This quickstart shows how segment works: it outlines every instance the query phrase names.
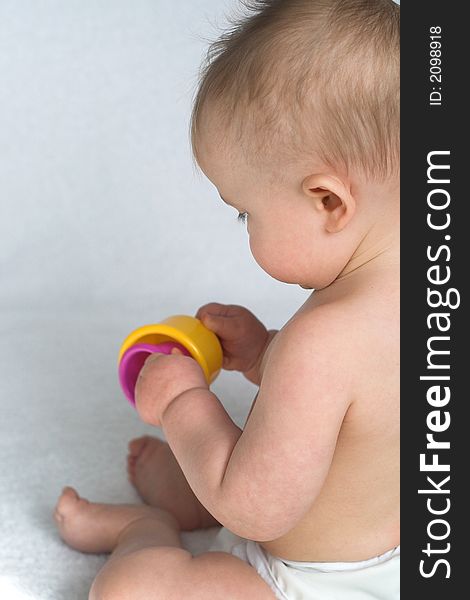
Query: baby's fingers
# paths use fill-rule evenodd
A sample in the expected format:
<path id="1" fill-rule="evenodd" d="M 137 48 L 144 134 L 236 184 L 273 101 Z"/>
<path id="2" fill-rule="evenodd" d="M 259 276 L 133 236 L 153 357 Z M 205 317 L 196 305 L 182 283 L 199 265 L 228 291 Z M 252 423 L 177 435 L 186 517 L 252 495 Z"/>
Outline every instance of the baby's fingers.
<path id="1" fill-rule="evenodd" d="M 218 316 L 230 316 L 233 308 L 231 305 L 225 305 L 220 303 L 212 302 L 200 307 L 196 314 L 196 318 L 203 320 L 207 315 Z"/>
<path id="2" fill-rule="evenodd" d="M 201 319 L 202 323 L 209 329 L 214 332 L 217 336 L 223 340 L 232 340 L 237 338 L 240 336 L 239 319 L 238 317 L 225 316 L 209 314 L 204 314 Z"/>

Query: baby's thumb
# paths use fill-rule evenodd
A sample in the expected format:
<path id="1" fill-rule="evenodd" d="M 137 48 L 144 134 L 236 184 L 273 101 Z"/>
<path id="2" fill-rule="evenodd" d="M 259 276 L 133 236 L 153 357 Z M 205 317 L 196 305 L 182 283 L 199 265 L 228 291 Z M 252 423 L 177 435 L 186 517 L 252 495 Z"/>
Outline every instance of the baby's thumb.
<path id="1" fill-rule="evenodd" d="M 215 331 L 214 327 L 215 328 L 217 328 L 217 324 L 220 319 L 217 315 L 213 315 L 209 313 L 205 313 L 199 317 L 204 326 L 210 329 Z"/>
<path id="2" fill-rule="evenodd" d="M 202 323 L 209 329 L 215 333 L 218 336 L 222 338 L 226 336 L 230 332 L 231 326 L 230 328 L 231 322 L 229 318 L 223 316 L 206 313 L 201 318 Z"/>

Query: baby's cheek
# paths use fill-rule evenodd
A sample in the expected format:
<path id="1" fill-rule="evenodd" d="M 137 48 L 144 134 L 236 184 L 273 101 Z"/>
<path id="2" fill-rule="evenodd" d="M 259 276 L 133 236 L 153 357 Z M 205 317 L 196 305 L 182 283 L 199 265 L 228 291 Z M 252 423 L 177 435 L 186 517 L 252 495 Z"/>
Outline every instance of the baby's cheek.
<path id="1" fill-rule="evenodd" d="M 258 265 L 268 274 L 272 277 L 281 281 L 285 281 L 286 272 L 289 262 L 289 256 L 284 256 L 281 247 L 276 243 L 267 244 L 250 238 L 250 248 L 253 256 Z"/>
<path id="2" fill-rule="evenodd" d="M 259 239 L 254 235 L 250 235 L 249 242 L 251 252 L 254 258 L 257 263 L 263 270 L 267 271 L 267 267 L 269 266 L 269 255 L 266 251 Z"/>

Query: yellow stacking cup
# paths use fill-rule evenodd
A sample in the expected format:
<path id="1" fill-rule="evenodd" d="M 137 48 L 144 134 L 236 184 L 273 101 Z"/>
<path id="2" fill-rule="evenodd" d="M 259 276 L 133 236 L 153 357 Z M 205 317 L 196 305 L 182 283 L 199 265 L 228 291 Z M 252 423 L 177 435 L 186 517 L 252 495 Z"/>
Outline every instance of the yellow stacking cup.
<path id="1" fill-rule="evenodd" d="M 137 344 L 147 344 L 156 345 L 168 342 L 175 342 L 181 344 L 200 365 L 205 375 L 207 382 L 211 383 L 217 376 L 221 369 L 223 356 L 221 345 L 216 335 L 204 326 L 200 320 L 192 316 L 176 315 L 167 318 L 156 324 L 145 325 L 131 332 L 123 343 L 119 353 L 119 362 L 126 351 L 131 347 Z"/>

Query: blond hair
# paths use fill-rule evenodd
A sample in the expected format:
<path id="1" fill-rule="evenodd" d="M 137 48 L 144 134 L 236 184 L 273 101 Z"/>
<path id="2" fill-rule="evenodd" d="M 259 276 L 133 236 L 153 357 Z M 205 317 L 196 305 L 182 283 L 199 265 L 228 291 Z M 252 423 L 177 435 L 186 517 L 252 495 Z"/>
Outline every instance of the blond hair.
<path id="1" fill-rule="evenodd" d="M 194 158 L 199 161 L 201 126 L 204 117 L 217 118 L 225 138 L 234 134 L 240 148 L 251 164 L 273 166 L 273 158 L 281 156 L 283 161 L 293 161 L 313 154 L 335 169 L 360 170 L 370 178 L 382 180 L 399 172 L 399 7 L 391 0 L 241 0 L 242 4 L 250 13 L 231 20 L 232 27 L 210 45 L 201 70 L 191 117 L 191 142 Z"/>

